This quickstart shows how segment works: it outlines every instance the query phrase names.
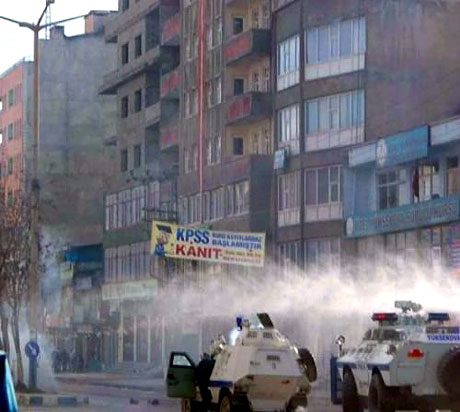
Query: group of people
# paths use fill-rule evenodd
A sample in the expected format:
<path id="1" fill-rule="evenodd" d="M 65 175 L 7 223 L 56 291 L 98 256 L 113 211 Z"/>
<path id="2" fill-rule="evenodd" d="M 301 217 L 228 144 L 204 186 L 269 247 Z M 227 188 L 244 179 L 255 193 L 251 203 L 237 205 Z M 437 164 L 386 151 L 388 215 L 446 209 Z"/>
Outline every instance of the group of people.
<path id="1" fill-rule="evenodd" d="M 61 349 L 55 349 L 52 353 L 52 365 L 54 373 L 71 372 L 83 372 L 84 361 L 82 355 L 73 350 L 71 354 L 64 348 Z"/>

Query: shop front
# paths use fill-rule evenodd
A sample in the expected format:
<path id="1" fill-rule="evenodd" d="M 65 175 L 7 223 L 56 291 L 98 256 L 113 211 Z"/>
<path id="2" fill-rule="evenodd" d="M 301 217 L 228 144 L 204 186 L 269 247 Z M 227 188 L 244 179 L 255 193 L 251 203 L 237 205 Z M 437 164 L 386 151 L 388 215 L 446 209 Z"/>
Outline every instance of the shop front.
<path id="1" fill-rule="evenodd" d="M 112 328 L 108 328 L 105 332 L 106 345 L 104 345 L 105 357 L 111 358 L 108 352 L 112 353 L 116 348 L 116 363 L 151 363 L 158 359 L 158 348 L 161 344 L 161 340 L 158 336 L 158 325 L 159 321 L 154 314 L 154 305 L 158 290 L 157 280 L 151 279 L 138 281 L 109 283 L 104 284 L 102 288 L 102 300 L 108 302 L 110 307 L 110 318 L 118 317 L 116 323 L 112 322 Z"/>
<path id="2" fill-rule="evenodd" d="M 442 267 L 460 268 L 460 234 L 459 230 L 460 210 L 460 178 L 458 157 L 460 153 L 460 126 L 460 120 L 456 119 L 419 127 L 387 137 L 361 147 L 350 150 L 348 154 L 348 167 L 345 172 L 345 192 L 350 194 L 345 199 L 344 215 L 346 219 L 345 232 L 345 239 L 356 242 L 356 257 L 369 262 L 387 263 L 393 267 L 403 268 L 412 263 L 427 267 Z"/>

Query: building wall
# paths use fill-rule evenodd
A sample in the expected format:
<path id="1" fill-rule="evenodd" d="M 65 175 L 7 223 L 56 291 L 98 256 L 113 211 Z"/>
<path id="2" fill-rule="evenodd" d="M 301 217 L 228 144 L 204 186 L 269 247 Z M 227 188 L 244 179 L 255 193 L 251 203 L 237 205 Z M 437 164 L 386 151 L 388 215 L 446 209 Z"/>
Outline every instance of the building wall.
<path id="1" fill-rule="evenodd" d="M 300 112 L 300 155 L 290 157 L 286 168 L 281 174 L 311 168 L 347 165 L 347 152 L 352 144 L 360 144 L 457 114 L 458 108 L 455 86 L 459 62 L 451 50 L 455 49 L 455 41 L 459 28 L 455 22 L 460 11 L 459 6 L 451 2 L 407 1 L 380 2 L 371 0 L 367 1 L 306 0 L 291 2 L 275 11 L 274 53 L 278 44 L 298 33 L 300 46 L 299 81 L 291 87 L 276 92 L 275 103 L 277 110 L 298 103 Z M 364 129 L 346 145 L 311 151 L 304 142 L 306 118 L 305 101 L 360 89 L 365 89 Z M 333 63 L 322 67 L 323 75 L 314 78 L 305 63 L 308 53 L 305 31 L 360 17 L 366 17 L 365 41 L 366 45 L 365 57 L 356 56 L 353 70 L 340 71 Z M 343 215 L 335 219 L 320 219 L 316 222 L 280 227 L 276 235 L 279 243 L 294 242 L 311 238 L 327 236 L 342 238 L 344 233 Z M 356 210 L 375 204 L 376 194 L 374 190 L 364 193 L 359 188 L 373 184 L 372 178 L 364 172 L 357 174 L 355 183 L 346 180 L 343 189 L 345 197 L 353 193 Z M 302 171 L 299 184 L 300 198 L 299 207 L 300 221 L 304 221 L 307 211 L 303 201 L 309 188 Z M 275 117 L 275 134 L 279 129 L 279 118 Z M 299 261 L 304 260 L 304 249 L 299 255 Z M 275 135 L 275 145 L 279 143 L 280 137 Z M 346 246 L 347 240 L 341 240 L 342 246 Z M 274 222 L 276 228 L 276 212 Z"/>
<path id="2" fill-rule="evenodd" d="M 1 134 L 0 155 L 1 184 L 6 196 L 9 194 L 14 197 L 22 195 L 25 189 L 24 158 L 24 147 L 29 137 L 31 115 L 29 111 L 30 97 L 30 91 L 29 87 L 32 79 L 31 68 L 31 62 L 21 61 L 0 76 L 0 96 L 2 107 L 0 114 L 0 130 Z M 11 174 L 8 163 L 12 164 L 12 172 Z M 13 96 L 12 105 L 10 105 L 10 96 Z"/>
<path id="3" fill-rule="evenodd" d="M 116 112 L 115 99 L 111 96 L 98 96 L 98 90 L 102 83 L 103 72 L 112 70 L 115 64 L 115 45 L 105 43 L 103 32 L 94 32 L 72 37 L 65 37 L 62 29 L 58 27 L 52 30 L 51 39 L 40 41 L 41 62 L 40 67 L 40 138 L 39 175 L 41 187 L 41 211 L 44 227 L 63 242 L 75 245 L 101 242 L 104 221 L 103 206 L 103 192 L 106 180 L 113 174 L 114 166 L 106 155 L 105 139 L 107 131 L 115 120 Z"/>

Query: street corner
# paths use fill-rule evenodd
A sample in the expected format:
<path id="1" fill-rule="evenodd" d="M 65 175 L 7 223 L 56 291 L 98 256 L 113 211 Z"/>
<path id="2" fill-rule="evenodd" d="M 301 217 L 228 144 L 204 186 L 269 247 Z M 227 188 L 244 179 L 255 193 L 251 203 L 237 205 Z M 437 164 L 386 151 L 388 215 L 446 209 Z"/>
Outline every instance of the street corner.
<path id="1" fill-rule="evenodd" d="M 75 407 L 89 404 L 89 398 L 87 397 L 68 395 L 46 394 L 18 394 L 17 396 L 18 406 L 39 407 Z"/>

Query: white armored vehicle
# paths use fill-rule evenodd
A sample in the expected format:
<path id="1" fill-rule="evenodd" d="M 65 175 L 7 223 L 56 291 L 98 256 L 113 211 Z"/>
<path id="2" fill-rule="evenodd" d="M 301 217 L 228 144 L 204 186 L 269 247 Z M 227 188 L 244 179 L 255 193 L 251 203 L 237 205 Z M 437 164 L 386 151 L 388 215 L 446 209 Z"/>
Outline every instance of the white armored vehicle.
<path id="1" fill-rule="evenodd" d="M 247 319 L 237 318 L 238 337 L 233 345 L 226 343 L 222 336 L 211 346 L 210 355 L 204 357 L 196 367 L 189 354 L 178 352 L 171 352 L 167 378 L 167 396 L 182 399 L 182 412 L 189 412 L 211 410 L 222 412 L 247 412 L 251 411 L 278 412 L 293 412 L 299 407 L 307 407 L 307 396 L 310 390 L 310 382 L 316 380 L 317 371 L 313 358 L 307 349 L 299 349 L 291 345 L 289 341 L 275 329 L 270 317 L 266 314 L 257 314 L 261 326 L 251 325 Z"/>
<path id="2" fill-rule="evenodd" d="M 336 339 L 339 346 L 339 357 L 331 362 L 332 387 L 335 387 L 334 376 L 337 372 L 338 381 L 342 388 L 342 403 L 344 412 L 362 412 L 364 407 L 368 406 L 370 412 L 393 412 L 397 410 L 417 410 L 423 412 L 433 412 L 439 409 L 449 409 L 454 412 L 460 412 L 460 326 L 450 326 L 448 313 L 429 313 L 424 315 L 420 314 L 421 306 L 409 301 L 396 301 L 395 307 L 401 309 L 401 313 L 374 313 L 372 320 L 379 323 L 367 331 L 361 343 L 355 348 L 348 350 L 341 349 L 346 339 L 342 336 Z M 331 397 L 338 399 L 333 389 Z"/>

